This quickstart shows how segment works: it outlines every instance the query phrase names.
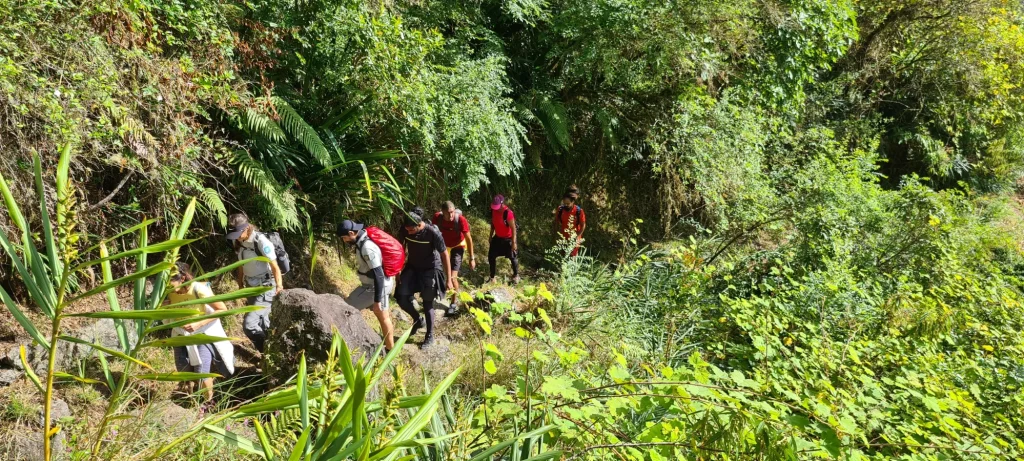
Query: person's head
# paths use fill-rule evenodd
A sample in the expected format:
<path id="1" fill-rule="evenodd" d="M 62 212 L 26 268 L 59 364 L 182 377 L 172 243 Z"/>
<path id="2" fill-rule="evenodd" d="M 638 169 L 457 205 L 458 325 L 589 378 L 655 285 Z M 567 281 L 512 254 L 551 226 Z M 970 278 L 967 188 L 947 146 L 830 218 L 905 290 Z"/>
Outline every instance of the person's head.
<path id="1" fill-rule="evenodd" d="M 578 193 L 574 192 L 566 192 L 563 197 L 562 202 L 563 206 L 570 206 L 574 205 L 578 198 Z"/>
<path id="2" fill-rule="evenodd" d="M 345 242 L 349 244 L 355 244 L 359 232 L 365 227 L 363 224 L 348 220 L 344 220 L 337 226 L 337 235 Z"/>
<path id="3" fill-rule="evenodd" d="M 242 241 L 246 241 L 256 230 L 255 226 L 251 225 L 247 217 L 244 213 L 237 213 L 231 215 L 228 220 L 228 224 L 226 238 L 230 241 L 237 247 Z"/>
<path id="4" fill-rule="evenodd" d="M 574 184 L 571 184 L 566 190 L 566 194 L 571 193 L 577 194 L 578 195 L 580 191 L 578 186 Z"/>
<path id="5" fill-rule="evenodd" d="M 403 225 L 407 232 L 414 233 L 422 229 L 424 225 L 424 220 L 423 216 L 425 212 L 422 207 L 417 206 L 405 213 L 403 220 Z"/>
<path id="6" fill-rule="evenodd" d="M 452 201 L 445 201 L 441 206 L 442 217 L 448 222 L 454 221 L 456 213 L 456 208 Z"/>
<path id="7" fill-rule="evenodd" d="M 170 277 L 168 281 L 173 288 L 177 288 L 191 280 L 195 277 L 191 273 L 189 265 L 180 261 L 175 264 L 176 270 Z"/>
<path id="8" fill-rule="evenodd" d="M 502 209 L 505 205 L 505 197 L 500 194 L 494 196 L 493 201 L 492 199 L 491 209 L 496 211 Z"/>

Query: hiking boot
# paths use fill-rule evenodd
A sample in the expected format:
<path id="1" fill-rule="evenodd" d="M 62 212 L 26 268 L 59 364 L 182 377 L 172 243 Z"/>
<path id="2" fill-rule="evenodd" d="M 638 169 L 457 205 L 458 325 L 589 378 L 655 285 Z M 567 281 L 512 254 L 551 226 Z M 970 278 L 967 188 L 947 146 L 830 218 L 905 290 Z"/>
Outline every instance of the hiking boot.
<path id="1" fill-rule="evenodd" d="M 423 328 L 425 324 L 425 320 L 423 316 L 421 316 L 413 323 L 412 328 L 410 333 L 410 337 L 415 335 L 419 329 Z"/>
<path id="2" fill-rule="evenodd" d="M 458 314 L 458 301 L 454 301 L 449 304 L 445 314 L 447 316 L 454 316 Z"/>
<path id="3" fill-rule="evenodd" d="M 434 337 L 432 333 L 428 333 L 425 337 L 424 341 L 421 343 L 420 347 L 421 349 L 425 349 L 429 347 L 434 344 Z"/>
<path id="4" fill-rule="evenodd" d="M 519 276 L 517 275 L 514 277 L 513 278 L 511 282 L 514 285 L 518 284 L 521 280 Z"/>

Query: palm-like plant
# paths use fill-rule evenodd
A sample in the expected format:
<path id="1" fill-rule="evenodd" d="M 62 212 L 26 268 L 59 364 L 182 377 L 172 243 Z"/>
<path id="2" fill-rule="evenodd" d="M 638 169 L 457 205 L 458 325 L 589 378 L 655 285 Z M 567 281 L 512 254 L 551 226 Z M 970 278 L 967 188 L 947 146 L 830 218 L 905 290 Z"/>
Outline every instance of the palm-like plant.
<path id="1" fill-rule="evenodd" d="M 267 113 L 251 107 L 236 118 L 236 124 L 245 134 L 244 148 L 235 151 L 232 162 L 239 179 L 256 193 L 257 203 L 272 227 L 298 231 L 301 224 L 300 216 L 305 212 L 302 202 L 315 203 L 319 208 L 338 209 L 350 212 L 375 208 L 385 213 L 394 206 L 401 208 L 404 197 L 389 161 L 403 155 L 397 150 L 370 151 L 359 154 L 346 154 L 341 141 L 359 114 L 358 108 L 348 110 L 332 117 L 315 129 L 283 98 L 272 96 Z"/>
<path id="2" fill-rule="evenodd" d="M 105 431 L 124 407 L 126 391 L 134 380 L 185 381 L 217 376 L 210 374 L 186 373 L 160 373 L 140 358 L 143 351 L 153 347 L 165 348 L 214 342 L 225 339 L 206 335 L 193 335 L 146 341 L 151 333 L 204 319 L 234 315 L 251 311 L 257 307 L 240 308 L 207 315 L 198 309 L 197 305 L 214 301 L 226 301 L 254 296 L 265 291 L 265 287 L 249 288 L 205 299 L 162 306 L 167 293 L 167 280 L 181 247 L 195 240 L 184 238 L 195 212 L 196 201 L 191 202 L 167 241 L 149 244 L 147 228 L 155 221 L 148 220 L 82 251 L 77 251 L 78 237 L 65 230 L 73 228 L 74 213 L 69 168 L 71 157 L 70 145 L 61 150 L 56 175 L 56 227 L 50 217 L 39 156 L 34 161 L 35 179 L 40 206 L 41 241 L 45 253 L 39 253 L 28 222 L 15 201 L 6 180 L 0 174 L 0 191 L 14 227 L 20 234 L 20 246 L 11 240 L 4 230 L 0 228 L 0 247 L 9 258 L 33 304 L 48 320 L 48 335 L 43 334 L 47 325 L 36 325 L 1 286 L 0 298 L 26 333 L 46 350 L 47 356 L 46 376 L 41 379 L 27 363 L 24 346 L 20 354 L 27 375 L 44 397 L 44 456 L 48 461 L 52 456 L 52 438 L 61 429 L 50 418 L 55 379 L 74 379 L 107 386 L 110 393 L 109 403 L 95 435 L 94 456 L 102 450 Z M 105 381 L 95 381 L 61 372 L 55 368 L 59 341 L 87 344 L 99 353 Z M 62 334 L 62 322 L 70 317 L 108 318 L 114 321 L 120 348 L 113 349 Z M 100 265 L 104 283 L 85 292 L 77 293 L 71 287 L 72 275 Z M 111 309 L 106 311 L 72 314 L 64 311 L 77 301 L 105 293 Z M 112 255 L 108 253 L 107 242 L 136 234 L 139 246 Z M 112 277 L 111 263 L 135 258 L 135 272 L 116 279 Z M 116 297 L 116 288 L 133 283 L 133 305 L 131 309 L 122 309 Z M 120 378 L 115 379 L 106 360 L 107 355 L 120 359 L 124 365 Z M 247 261 L 243 261 L 194 279 L 204 280 L 233 270 Z M 147 266 L 148 255 L 164 253 L 163 261 L 153 266 Z M 128 328 L 136 330 L 138 340 L 133 344 L 129 341 Z M 154 280 L 152 292 L 146 295 L 146 278 Z"/>
<path id="3" fill-rule="evenodd" d="M 423 395 L 370 399 L 371 391 L 381 385 L 380 381 L 398 356 L 409 335 L 408 331 L 381 360 L 381 348 L 367 360 L 354 365 L 347 345 L 335 331 L 327 362 L 319 372 L 308 373 L 304 355 L 300 359 L 298 373 L 287 385 L 258 399 L 198 422 L 190 431 L 150 455 L 150 459 L 159 459 L 184 441 L 204 432 L 244 452 L 269 460 L 350 460 L 371 461 L 457 459 L 452 451 L 445 450 L 464 432 L 448 432 L 438 412 L 443 408 L 451 427 L 455 424 L 446 393 L 461 370 L 456 370 Z M 463 458 L 472 461 L 492 460 L 495 455 L 507 455 L 507 459 L 517 461 L 539 461 L 557 458 L 562 454 L 557 451 L 543 451 L 541 439 L 555 427 L 547 426 L 509 439 L 490 447 L 481 447 Z M 249 440 L 223 428 L 221 422 L 251 419 L 259 441 Z M 517 449 L 520 445 L 534 447 L 530 451 Z"/>

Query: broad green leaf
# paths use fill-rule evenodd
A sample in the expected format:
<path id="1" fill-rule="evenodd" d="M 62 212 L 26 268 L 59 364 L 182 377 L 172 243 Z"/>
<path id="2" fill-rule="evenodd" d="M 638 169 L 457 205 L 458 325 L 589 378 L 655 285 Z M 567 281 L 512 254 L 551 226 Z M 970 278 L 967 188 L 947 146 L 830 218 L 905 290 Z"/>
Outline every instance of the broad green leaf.
<path id="1" fill-rule="evenodd" d="M 54 280 L 60 280 L 61 265 L 58 257 L 57 244 L 53 232 L 51 224 L 50 214 L 47 206 L 45 189 L 43 183 L 40 156 L 36 155 L 34 158 L 34 168 L 37 191 L 37 197 L 39 197 L 41 205 L 40 210 L 40 216 L 42 227 L 42 239 L 46 247 L 46 251 L 50 272 Z"/>
<path id="2" fill-rule="evenodd" d="M 177 347 L 194 345 L 209 344 L 222 341 L 230 341 L 237 338 L 214 336 L 203 334 L 192 334 L 184 336 L 176 336 L 169 338 L 150 341 L 142 344 L 140 347 Z M 159 311 L 150 311 L 154 313 Z"/>
<path id="3" fill-rule="evenodd" d="M 9 218 L 18 229 L 21 232 L 26 232 L 27 226 L 26 221 L 20 210 L 6 181 L 3 175 L 0 173 L 0 193 L 3 197 L 4 202 L 7 208 Z"/>
<path id="4" fill-rule="evenodd" d="M 484 364 L 484 368 L 487 373 L 492 375 L 496 373 L 497 372 L 497 368 L 495 362 L 493 361 L 495 360 L 488 358 Z"/>
<path id="5" fill-rule="evenodd" d="M 300 461 L 303 457 L 306 445 L 308 441 L 312 427 L 307 427 L 302 433 L 298 439 L 289 457 L 289 461 Z"/>
<path id="6" fill-rule="evenodd" d="M 252 418 L 253 425 L 264 454 L 265 459 L 272 460 L 275 458 L 274 451 L 269 438 L 262 424 L 258 418 Z"/>

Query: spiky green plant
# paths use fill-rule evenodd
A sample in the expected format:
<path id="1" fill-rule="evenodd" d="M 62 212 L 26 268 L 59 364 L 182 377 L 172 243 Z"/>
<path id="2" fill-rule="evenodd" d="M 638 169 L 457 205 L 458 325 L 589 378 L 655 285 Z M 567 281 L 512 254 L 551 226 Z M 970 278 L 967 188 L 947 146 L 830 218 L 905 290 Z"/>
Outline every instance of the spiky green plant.
<path id="1" fill-rule="evenodd" d="M 14 227 L 20 234 L 20 245 L 13 242 L 4 230 L 0 228 L 0 247 L 9 258 L 34 307 L 48 319 L 48 335 L 44 335 L 47 325 L 36 325 L 8 293 L 0 286 L 0 298 L 19 324 L 32 339 L 46 350 L 47 358 L 46 376 L 41 379 L 27 363 L 25 348 L 21 347 L 21 358 L 27 375 L 44 397 L 44 458 L 52 459 L 52 437 L 60 431 L 51 418 L 54 385 L 55 379 L 83 379 L 56 369 L 56 360 L 59 340 L 91 346 L 97 351 L 106 379 L 95 383 L 107 386 L 110 393 L 107 409 L 99 423 L 95 437 L 93 455 L 100 453 L 107 427 L 123 406 L 128 385 L 137 380 L 184 381 L 218 376 L 211 374 L 187 373 L 161 373 L 139 358 L 142 351 L 154 347 L 168 348 L 187 345 L 211 343 L 225 338 L 202 335 L 181 336 L 157 340 L 146 340 L 151 333 L 204 319 L 228 316 L 253 311 L 254 307 L 235 309 L 207 315 L 196 306 L 213 301 L 228 301 L 257 295 L 268 289 L 263 287 L 244 289 L 206 299 L 161 306 L 168 290 L 167 281 L 180 248 L 194 241 L 185 237 L 194 214 L 197 201 L 191 201 L 167 241 L 149 245 L 147 229 L 153 220 L 145 221 L 80 252 L 76 235 L 62 230 L 69 228 L 75 216 L 69 174 L 71 147 L 67 145 L 61 149 L 56 175 L 56 233 L 47 202 L 40 157 L 36 156 L 34 163 L 35 180 L 40 207 L 40 243 L 35 240 L 29 224 L 15 200 L 5 179 L 0 174 L 0 192 Z M 71 317 L 108 318 L 114 321 L 120 345 L 119 350 L 106 347 L 62 334 L 62 322 Z M 69 285 L 72 275 L 97 266 L 101 268 L 104 283 L 85 292 L 75 292 Z M 110 310 L 84 313 L 66 313 L 65 309 L 78 301 L 105 293 Z M 109 255 L 108 242 L 133 234 L 138 234 L 138 247 Z M 133 282 L 133 305 L 131 309 L 121 309 L 115 289 Z M 135 272 L 114 280 L 110 264 L 132 259 L 136 262 Z M 119 379 L 115 380 L 106 360 L 107 355 L 122 361 L 124 366 Z M 202 275 L 194 280 L 204 280 L 230 271 L 247 261 L 241 261 L 225 268 Z M 147 255 L 165 254 L 162 263 L 147 266 Z M 138 339 L 133 345 L 129 342 L 127 328 L 135 328 Z M 148 296 L 144 286 L 146 278 L 153 278 L 153 290 Z M 37 249 L 37 243 L 43 246 L 44 254 Z"/>
<path id="2" fill-rule="evenodd" d="M 241 451 L 268 460 L 366 460 L 371 461 L 457 459 L 452 452 L 446 451 L 465 432 L 448 432 L 455 424 L 450 406 L 444 396 L 462 369 L 454 371 L 425 394 L 413 396 L 404 395 L 395 397 L 386 392 L 384 397 L 371 399 L 371 390 L 383 386 L 381 380 L 399 354 L 409 335 L 408 331 L 387 355 L 380 359 L 381 350 L 355 365 L 347 345 L 335 331 L 327 360 L 322 369 L 309 373 L 304 355 L 300 357 L 298 373 L 288 384 L 256 400 L 208 417 L 194 425 L 190 431 L 152 453 L 148 459 L 159 459 L 183 442 L 204 432 Z M 545 426 L 494 445 L 477 448 L 462 458 L 471 461 L 485 461 L 507 451 L 513 459 L 538 461 L 557 458 L 562 453 L 551 450 L 519 458 L 522 452 L 508 448 L 527 440 L 539 447 L 537 440 L 554 430 L 554 426 Z M 230 420 L 251 420 L 259 440 L 249 440 L 223 427 Z M 443 407 L 449 424 L 447 428 L 437 413 Z"/>

